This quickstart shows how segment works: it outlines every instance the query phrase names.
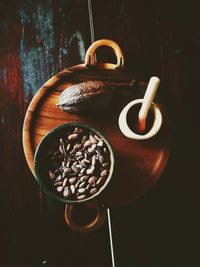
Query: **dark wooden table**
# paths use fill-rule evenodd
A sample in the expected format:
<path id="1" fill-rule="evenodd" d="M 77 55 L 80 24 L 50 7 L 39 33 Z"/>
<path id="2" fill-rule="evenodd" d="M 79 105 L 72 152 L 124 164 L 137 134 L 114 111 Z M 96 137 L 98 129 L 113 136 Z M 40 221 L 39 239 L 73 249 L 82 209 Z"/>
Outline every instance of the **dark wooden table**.
<path id="1" fill-rule="evenodd" d="M 168 166 L 157 185 L 142 198 L 129 206 L 111 210 L 116 267 L 146 267 L 199 266 L 199 239 L 198 206 L 199 154 L 197 148 L 199 144 L 198 128 L 199 124 L 198 95 L 200 75 L 200 48 L 199 12 L 197 5 L 181 1 L 161 1 L 117 0 L 103 1 L 92 0 L 95 39 L 107 38 L 116 41 L 125 52 L 125 66 L 137 77 L 148 79 L 153 75 L 160 76 L 162 83 L 160 92 L 168 111 L 172 127 L 173 147 Z M 33 267 L 41 266 L 90 267 L 112 267 L 107 220 L 98 232 L 87 235 L 83 235 L 70 231 L 63 220 L 63 207 L 44 197 L 29 170 L 24 157 L 22 145 L 22 126 L 27 107 L 34 95 L 44 82 L 63 68 L 78 64 L 84 61 L 85 52 L 91 43 L 90 28 L 88 12 L 88 1 L 80 0 L 33 0 L 0 0 L 0 165 L 0 267 L 20 266 Z M 110 49 L 103 49 L 100 53 L 101 60 L 115 61 Z"/>

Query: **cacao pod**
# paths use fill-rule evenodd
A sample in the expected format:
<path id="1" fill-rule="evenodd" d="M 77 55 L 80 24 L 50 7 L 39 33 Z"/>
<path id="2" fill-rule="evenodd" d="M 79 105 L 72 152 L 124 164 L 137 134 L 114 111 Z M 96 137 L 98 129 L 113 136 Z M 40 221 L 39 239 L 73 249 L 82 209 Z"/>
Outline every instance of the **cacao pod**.
<path id="1" fill-rule="evenodd" d="M 112 97 L 113 87 L 111 86 L 106 85 L 102 82 L 98 81 L 88 81 L 82 83 L 76 84 L 67 88 L 63 91 L 59 97 L 59 101 L 58 106 L 64 111 L 72 113 L 99 113 L 109 106 L 109 104 L 111 101 Z"/>

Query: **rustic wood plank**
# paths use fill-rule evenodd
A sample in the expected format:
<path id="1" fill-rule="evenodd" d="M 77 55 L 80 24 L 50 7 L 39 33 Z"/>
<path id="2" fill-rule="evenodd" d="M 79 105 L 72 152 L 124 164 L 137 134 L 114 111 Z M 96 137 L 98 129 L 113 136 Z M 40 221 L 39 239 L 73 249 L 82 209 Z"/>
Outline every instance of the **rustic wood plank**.
<path id="1" fill-rule="evenodd" d="M 0 32 L 1 39 L 0 54 L 0 60 L 1 78 L 0 82 L 1 100 L 1 137 L 0 141 L 1 151 L 1 190 L 1 214 L 4 214 L 1 219 L 1 242 L 3 254 L 0 261 L 2 266 L 12 264 L 13 260 L 23 258 L 23 254 L 18 255 L 20 246 L 23 244 L 26 238 L 28 242 L 36 242 L 39 232 L 39 221 L 41 217 L 40 210 L 40 202 L 39 193 L 35 183 L 31 176 L 29 171 L 26 166 L 24 159 L 22 147 L 21 134 L 24 113 L 26 106 L 22 85 L 20 63 L 19 55 L 20 29 L 16 26 L 18 22 L 18 18 L 16 12 L 18 4 L 14 2 L 12 6 L 8 1 L 0 12 L 2 17 Z M 33 228 L 32 219 L 35 218 Z M 10 252 L 14 256 L 10 258 Z"/>
<path id="2" fill-rule="evenodd" d="M 149 78 L 152 75 L 160 75 L 160 45 L 159 34 L 157 28 L 157 23 L 155 14 L 153 13 L 151 5 L 145 2 L 121 0 L 123 1 L 109 1 L 109 4 L 104 1 L 94 1 L 94 22 L 96 39 L 106 38 L 114 39 L 123 49 L 125 53 L 125 63 L 127 68 Z"/>
<path id="3" fill-rule="evenodd" d="M 65 265 L 78 266 L 94 266 L 94 260 L 98 262 L 99 266 L 110 266 L 110 258 L 109 243 L 106 223 L 98 233 L 84 237 L 69 230 L 64 222 L 63 213 L 64 207 L 48 200 L 46 205 L 33 177 L 27 167 L 22 149 L 21 135 L 24 116 L 28 104 L 38 89 L 52 75 L 65 67 L 83 62 L 85 50 L 89 45 L 89 37 L 87 3 L 82 1 L 68 1 L 64 3 L 60 1 L 25 1 L 1 1 L 0 48 L 0 84 L 1 138 L 0 142 L 1 150 L 0 209 L 2 214 L 0 235 L 2 248 L 2 256 L 0 260 L 0 266 L 40 266 L 44 264 L 61 266 Z M 74 18 L 82 16 L 84 23 L 79 20 L 74 24 Z"/>
<path id="4" fill-rule="evenodd" d="M 125 64 L 136 73 L 142 74 L 146 77 L 155 74 L 161 77 L 161 95 L 169 112 L 173 128 L 174 152 L 165 173 L 155 188 L 134 204 L 122 209 L 112 210 L 114 247 L 115 248 L 116 262 L 121 266 L 168 266 L 189 265 L 198 261 L 195 246 L 190 247 L 192 240 L 196 240 L 193 233 L 197 231 L 196 223 L 190 237 L 188 225 L 192 226 L 193 222 L 189 221 L 190 216 L 197 218 L 194 207 L 198 207 L 195 200 L 187 186 L 188 177 L 192 176 L 191 183 L 197 185 L 197 180 L 194 173 L 199 171 L 194 165 L 196 161 L 195 156 L 190 157 L 192 150 L 198 138 L 191 140 L 196 134 L 194 130 L 195 121 L 197 121 L 197 101 L 191 98 L 192 94 L 197 97 L 197 89 L 191 94 L 191 89 L 197 84 L 199 75 L 195 75 L 199 60 L 199 31 L 196 27 L 197 23 L 197 6 L 189 6 L 178 1 L 124 1 L 109 1 L 109 5 L 95 1 L 94 13 L 96 12 L 95 20 L 97 38 L 112 36 L 125 49 L 126 55 Z M 186 120 L 189 126 L 185 129 Z"/>

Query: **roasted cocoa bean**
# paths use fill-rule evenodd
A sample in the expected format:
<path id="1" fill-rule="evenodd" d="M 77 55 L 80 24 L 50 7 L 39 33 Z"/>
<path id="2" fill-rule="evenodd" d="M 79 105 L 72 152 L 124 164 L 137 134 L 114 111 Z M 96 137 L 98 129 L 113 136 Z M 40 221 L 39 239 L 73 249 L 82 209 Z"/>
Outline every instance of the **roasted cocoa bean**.
<path id="1" fill-rule="evenodd" d="M 94 172 L 95 168 L 94 166 L 90 166 L 90 168 L 86 170 L 86 174 L 90 175 L 91 174 Z"/>
<path id="2" fill-rule="evenodd" d="M 65 187 L 63 192 L 63 196 L 67 198 L 69 198 L 70 197 L 72 193 L 70 187 Z"/>
<path id="3" fill-rule="evenodd" d="M 98 142 L 96 138 L 92 135 L 91 136 L 90 134 L 89 139 L 92 143 L 92 144 L 96 144 Z"/>
<path id="4" fill-rule="evenodd" d="M 92 158 L 92 166 L 95 166 L 96 162 L 96 159 L 94 155 Z"/>
<path id="5" fill-rule="evenodd" d="M 75 194 L 76 190 L 75 186 L 73 184 L 71 185 L 70 186 L 70 187 L 72 194 Z"/>
<path id="6" fill-rule="evenodd" d="M 78 180 L 78 181 L 75 185 L 76 188 L 78 188 L 80 183 L 80 180 Z"/>
<path id="7" fill-rule="evenodd" d="M 84 157 L 85 156 L 80 156 L 78 157 L 77 158 L 78 162 L 79 161 L 83 159 Z"/>
<path id="8" fill-rule="evenodd" d="M 78 178 L 77 177 L 73 177 L 69 179 L 69 183 L 71 184 L 75 184 L 77 182 Z"/>
<path id="9" fill-rule="evenodd" d="M 104 143 L 103 144 L 103 140 L 100 140 L 97 144 L 98 147 L 103 147 Z"/>
<path id="10" fill-rule="evenodd" d="M 82 138 L 81 143 L 83 144 L 88 140 L 88 136 L 86 135 L 85 134 Z"/>
<path id="11" fill-rule="evenodd" d="M 75 172 L 73 173 L 78 173 L 79 171 L 79 167 L 78 169 L 77 165 L 72 166 L 71 169 Z"/>
<path id="12" fill-rule="evenodd" d="M 78 200 L 82 200 L 86 198 L 86 195 L 78 195 L 77 198 Z"/>
<path id="13" fill-rule="evenodd" d="M 57 187 L 63 184 L 63 182 L 61 181 L 57 182 L 55 182 L 54 185 L 55 186 Z"/>
<path id="14" fill-rule="evenodd" d="M 71 146 L 70 142 L 67 146 L 67 150 L 68 152 L 71 148 Z"/>
<path id="15" fill-rule="evenodd" d="M 89 183 L 86 187 L 86 190 L 89 190 L 90 186 L 90 185 Z"/>
<path id="16" fill-rule="evenodd" d="M 108 170 L 104 170 L 101 172 L 101 176 L 107 176 L 108 174 Z"/>
<path id="17" fill-rule="evenodd" d="M 102 139 L 96 135 L 94 135 L 95 139 L 98 141 L 100 141 Z"/>
<path id="18" fill-rule="evenodd" d="M 72 134 L 68 136 L 68 140 L 71 141 L 76 140 L 78 138 L 78 134 L 76 133 L 74 134 Z"/>
<path id="19" fill-rule="evenodd" d="M 84 188 L 78 188 L 78 192 L 82 194 L 83 193 L 85 193 L 86 189 Z"/>
<path id="20" fill-rule="evenodd" d="M 84 147 L 84 148 L 88 147 L 92 145 L 92 142 L 90 140 L 86 140 L 88 141 L 85 141 L 84 145 L 83 143 Z"/>
<path id="21" fill-rule="evenodd" d="M 89 176 L 85 175 L 81 177 L 80 180 L 82 182 L 86 181 L 87 179 L 88 181 Z"/>
<path id="22" fill-rule="evenodd" d="M 101 165 L 106 169 L 109 169 L 109 163 L 105 163 Z"/>
<path id="23" fill-rule="evenodd" d="M 80 172 L 80 174 L 84 174 L 86 170 L 85 168 L 82 168 Z"/>
<path id="24" fill-rule="evenodd" d="M 62 176 L 60 175 L 56 177 L 55 182 L 57 182 L 61 180 L 62 178 Z"/>
<path id="25" fill-rule="evenodd" d="M 98 178 L 95 176 L 91 176 L 93 177 L 90 177 L 88 181 L 90 185 L 91 183 L 91 185 L 95 184 Z"/>
<path id="26" fill-rule="evenodd" d="M 67 169 L 68 168 L 72 165 L 72 161 L 69 160 L 66 165 Z"/>
<path id="27" fill-rule="evenodd" d="M 83 181 L 83 182 L 79 184 L 79 188 L 84 188 L 86 184 L 86 181 Z"/>
<path id="28" fill-rule="evenodd" d="M 89 147 L 87 151 L 90 153 L 93 153 L 94 152 L 94 148 L 90 147 Z"/>
<path id="29" fill-rule="evenodd" d="M 104 158 L 101 154 L 99 157 L 99 160 L 102 165 L 104 162 Z"/>
<path id="30" fill-rule="evenodd" d="M 78 151 L 77 153 L 76 151 L 76 157 L 82 156 L 83 152 L 82 154 L 82 151 Z"/>
<path id="31" fill-rule="evenodd" d="M 81 134 L 83 131 L 84 130 L 78 127 L 75 127 L 74 132 L 74 133 Z"/>
<path id="32" fill-rule="evenodd" d="M 61 154 L 64 154 L 63 147 L 62 145 L 59 145 L 59 150 Z"/>
<path id="33" fill-rule="evenodd" d="M 65 187 L 68 181 L 68 178 L 65 178 L 63 181 L 63 185 L 62 183 L 63 187 Z"/>
<path id="34" fill-rule="evenodd" d="M 63 171 L 64 175 L 68 174 L 72 172 L 72 169 L 67 167 L 66 168 L 65 167 Z"/>
<path id="35" fill-rule="evenodd" d="M 104 183 L 106 179 L 106 176 L 102 177 L 100 177 L 97 181 L 96 183 L 98 187 L 102 186 Z"/>
<path id="36" fill-rule="evenodd" d="M 65 145 L 65 143 L 63 138 L 60 138 L 59 140 L 61 145 Z"/>
<path id="37" fill-rule="evenodd" d="M 56 189 L 58 192 L 62 192 L 63 188 L 62 186 L 58 186 Z"/>
<path id="38" fill-rule="evenodd" d="M 97 188 L 93 188 L 90 190 L 90 194 L 93 195 L 96 193 L 97 193 L 98 189 Z"/>

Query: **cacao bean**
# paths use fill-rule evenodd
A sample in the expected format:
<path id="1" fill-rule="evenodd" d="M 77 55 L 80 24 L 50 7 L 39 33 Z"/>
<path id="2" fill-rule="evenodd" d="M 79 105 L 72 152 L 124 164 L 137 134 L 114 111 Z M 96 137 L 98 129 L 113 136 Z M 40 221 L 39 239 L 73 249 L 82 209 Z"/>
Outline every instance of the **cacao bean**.
<path id="1" fill-rule="evenodd" d="M 102 165 L 104 162 L 104 158 L 101 154 L 99 157 L 99 160 Z"/>
<path id="2" fill-rule="evenodd" d="M 86 195 L 81 195 L 77 196 L 78 201 L 79 200 L 82 200 L 86 198 Z"/>
<path id="3" fill-rule="evenodd" d="M 92 135 L 90 135 L 89 138 L 92 143 L 92 144 L 96 144 L 98 142 L 96 138 Z"/>
<path id="4" fill-rule="evenodd" d="M 79 188 L 83 188 L 86 184 L 86 181 L 83 181 L 83 182 L 79 184 Z"/>
<path id="5" fill-rule="evenodd" d="M 78 188 L 78 192 L 82 194 L 83 193 L 85 193 L 86 189 L 84 188 Z"/>
<path id="6" fill-rule="evenodd" d="M 86 142 L 85 140 L 84 147 L 85 148 L 92 145 L 92 142 L 90 140 L 87 140 Z"/>
<path id="7" fill-rule="evenodd" d="M 99 186 L 102 186 L 104 183 L 106 179 L 106 176 L 102 177 L 101 177 L 97 180 L 96 184 Z"/>
<path id="8" fill-rule="evenodd" d="M 73 177 L 69 179 L 69 183 L 71 184 L 75 184 L 77 181 L 77 177 Z"/>
<path id="9" fill-rule="evenodd" d="M 86 175 L 84 177 L 83 175 L 80 179 L 81 182 L 87 181 L 86 180 L 90 177 Z"/>
<path id="10" fill-rule="evenodd" d="M 55 182 L 57 182 L 61 180 L 62 178 L 62 176 L 60 174 L 55 180 Z"/>
<path id="11" fill-rule="evenodd" d="M 71 141 L 76 140 L 78 136 L 78 134 L 76 133 L 74 134 L 72 134 L 68 136 L 68 140 Z"/>
<path id="12" fill-rule="evenodd" d="M 94 172 L 95 168 L 94 166 L 90 166 L 90 168 L 86 170 L 86 174 L 90 175 L 91 174 Z"/>
<path id="13" fill-rule="evenodd" d="M 74 133 L 81 134 L 83 131 L 83 129 L 76 127 L 75 126 Z"/>
<path id="14" fill-rule="evenodd" d="M 72 194 L 75 194 L 76 189 L 74 185 L 72 185 L 74 184 L 70 185 L 70 187 Z"/>
<path id="15" fill-rule="evenodd" d="M 62 186 L 58 186 L 56 189 L 58 192 L 62 192 L 63 188 Z"/>
<path id="16" fill-rule="evenodd" d="M 98 147 L 103 147 L 104 143 L 103 144 L 103 140 L 100 140 L 97 144 Z"/>
<path id="17" fill-rule="evenodd" d="M 57 182 L 56 183 L 55 181 L 54 186 L 57 186 L 55 187 L 62 185 L 64 183 L 61 181 Z"/>
<path id="18" fill-rule="evenodd" d="M 90 194 L 93 195 L 98 191 L 97 188 L 93 188 L 90 190 Z"/>
<path id="19" fill-rule="evenodd" d="M 62 183 L 63 187 L 65 187 L 68 181 L 68 178 L 65 178 L 63 181 L 63 185 Z"/>
<path id="20" fill-rule="evenodd" d="M 91 176 L 93 177 L 90 177 L 89 181 L 88 179 L 89 184 L 95 184 L 95 182 L 96 182 L 98 178 L 95 176 Z"/>
<path id="21" fill-rule="evenodd" d="M 63 195 L 64 197 L 69 198 L 70 197 L 72 193 L 70 188 L 69 187 L 65 187 L 64 192 L 63 190 Z"/>
<path id="22" fill-rule="evenodd" d="M 109 163 L 105 163 L 101 165 L 106 169 L 109 169 Z"/>
<path id="23" fill-rule="evenodd" d="M 101 172 L 101 176 L 107 176 L 108 172 L 108 170 L 104 170 Z"/>

